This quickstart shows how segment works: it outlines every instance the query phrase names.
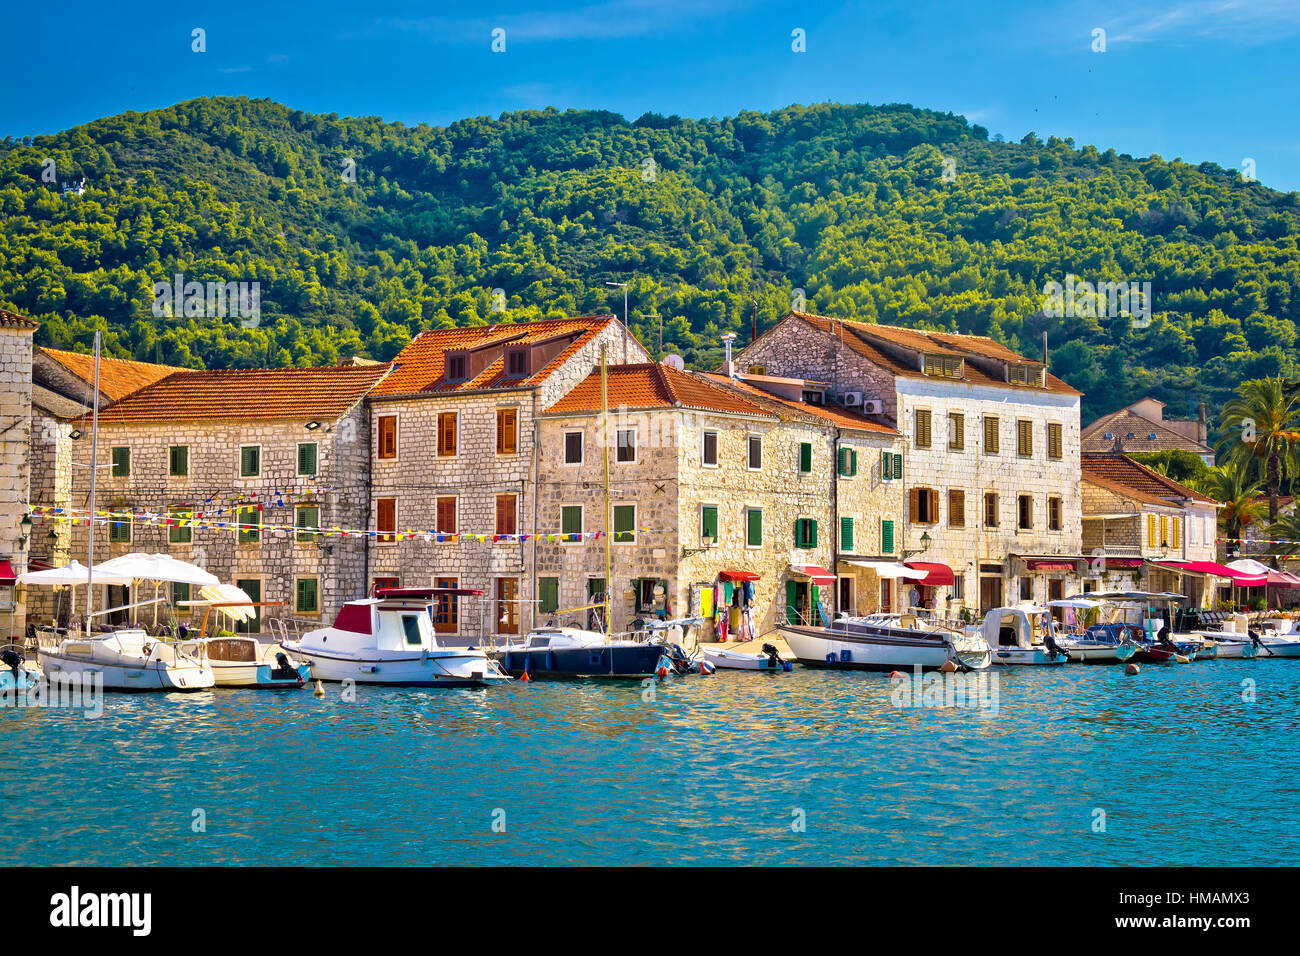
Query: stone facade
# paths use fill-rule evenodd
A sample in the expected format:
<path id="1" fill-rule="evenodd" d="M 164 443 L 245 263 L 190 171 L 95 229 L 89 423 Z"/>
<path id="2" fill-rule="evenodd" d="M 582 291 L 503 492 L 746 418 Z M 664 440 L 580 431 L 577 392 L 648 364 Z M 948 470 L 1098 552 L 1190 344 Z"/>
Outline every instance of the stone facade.
<path id="1" fill-rule="evenodd" d="M 32 363 L 32 337 L 37 323 L 0 310 L 0 559 L 7 560 L 17 575 L 26 570 L 30 540 L 25 540 L 20 523 L 27 514 L 30 478 Z M 0 585 L 0 634 L 21 635 L 25 632 L 26 618 L 25 609 L 12 587 Z M 29 538 L 39 533 L 34 525 Z"/>

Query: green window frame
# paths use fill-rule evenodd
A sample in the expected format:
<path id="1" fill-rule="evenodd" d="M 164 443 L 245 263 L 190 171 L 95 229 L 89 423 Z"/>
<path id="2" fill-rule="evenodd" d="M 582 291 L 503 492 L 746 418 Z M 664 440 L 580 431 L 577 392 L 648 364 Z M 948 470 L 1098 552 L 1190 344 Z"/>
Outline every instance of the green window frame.
<path id="1" fill-rule="evenodd" d="M 849 447 L 840 447 L 838 454 L 838 472 L 840 476 L 847 477 L 855 476 L 858 472 L 857 457 L 857 450 Z"/>
<path id="2" fill-rule="evenodd" d="M 903 476 L 903 456 L 899 453 L 893 453 L 886 451 L 882 451 L 881 458 L 881 474 L 882 480 L 901 480 Z"/>
<path id="3" fill-rule="evenodd" d="M 245 529 L 244 525 L 258 525 L 260 521 L 260 516 L 256 506 L 245 506 L 237 511 L 237 524 L 240 526 L 237 531 L 237 544 L 260 543 L 260 528 L 256 527 Z"/>
<path id="4" fill-rule="evenodd" d="M 261 447 L 257 445 L 246 445 L 240 447 L 240 478 L 260 477 L 261 453 Z"/>
<path id="5" fill-rule="evenodd" d="M 294 518 L 295 526 L 299 528 L 319 528 L 320 522 L 319 506 L 315 505 L 295 505 Z M 314 542 L 319 535 L 309 531 L 296 531 L 295 540 L 299 542 Z"/>
<path id="6" fill-rule="evenodd" d="M 297 475 L 302 476 L 317 475 L 318 465 L 318 442 L 304 442 L 298 444 L 297 457 Z"/>
<path id="7" fill-rule="evenodd" d="M 192 527 L 186 523 L 181 525 L 169 524 L 168 531 L 168 539 L 170 544 L 187 544 L 192 542 Z M 171 508 L 169 512 L 169 518 L 186 522 L 192 517 L 192 511 L 182 508 Z"/>
<path id="8" fill-rule="evenodd" d="M 718 531 L 718 507 L 714 505 L 703 505 L 701 509 L 700 533 L 701 541 L 707 537 L 717 544 L 719 538 Z"/>
<path id="9" fill-rule="evenodd" d="M 174 477 L 183 477 L 188 476 L 188 446 L 184 445 L 169 446 L 169 476 Z"/>
<path id="10" fill-rule="evenodd" d="M 854 550 L 854 519 L 851 517 L 841 517 L 840 522 L 840 550 L 851 554 Z"/>
<path id="11" fill-rule="evenodd" d="M 108 539 L 110 543 L 130 543 L 132 539 L 132 520 L 128 518 L 123 520 L 111 520 L 109 525 L 108 534 Z"/>
<path id="12" fill-rule="evenodd" d="M 295 580 L 295 612 L 313 614 L 320 612 L 320 598 L 319 579 L 315 577 L 300 577 Z"/>
<path id="13" fill-rule="evenodd" d="M 636 537 L 636 504 L 614 505 L 613 512 L 614 543 L 635 543 Z"/>
<path id="14" fill-rule="evenodd" d="M 799 446 L 799 469 L 800 473 L 810 473 L 812 470 L 812 444 L 809 442 L 801 442 Z"/>
<path id="15" fill-rule="evenodd" d="M 894 521 L 890 519 L 881 519 L 881 554 L 890 554 L 894 553 L 895 547 L 895 534 Z"/>
<path id="16" fill-rule="evenodd" d="M 583 506 L 578 505 L 574 506 L 561 506 L 561 532 L 566 535 L 581 534 L 583 530 Z"/>
<path id="17" fill-rule="evenodd" d="M 559 606 L 559 579 L 555 577 L 540 577 L 538 581 L 538 607 L 539 613 L 545 614 L 558 612 Z"/>
<path id="18" fill-rule="evenodd" d="M 191 587 L 189 583 L 179 582 L 171 582 L 171 603 L 176 608 L 179 613 L 190 613 L 192 609 L 179 607 L 181 601 L 191 601 Z"/>
<path id="19" fill-rule="evenodd" d="M 111 477 L 130 477 L 130 448 L 125 446 L 115 446 L 110 449 L 111 463 Z"/>
<path id="20" fill-rule="evenodd" d="M 795 547 L 802 549 L 809 549 L 817 547 L 818 536 L 817 531 L 817 523 L 816 519 L 800 518 L 795 521 Z"/>

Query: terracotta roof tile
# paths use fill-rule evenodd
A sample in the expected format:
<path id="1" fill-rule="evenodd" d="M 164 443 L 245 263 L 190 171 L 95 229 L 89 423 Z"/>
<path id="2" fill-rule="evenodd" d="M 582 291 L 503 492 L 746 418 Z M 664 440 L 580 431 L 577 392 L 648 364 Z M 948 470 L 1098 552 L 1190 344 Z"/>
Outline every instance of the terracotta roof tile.
<path id="1" fill-rule="evenodd" d="M 634 410 L 678 407 L 772 418 L 777 416 L 759 405 L 700 376 L 657 363 L 640 363 L 608 366 L 608 402 L 610 409 L 625 408 Z M 601 375 L 598 368 L 546 410 L 545 414 L 584 414 L 601 411 Z"/>
<path id="2" fill-rule="evenodd" d="M 719 373 L 706 373 L 705 377 L 725 388 L 733 388 L 761 405 L 765 403 L 783 417 L 796 418 L 866 432 L 895 436 L 900 434 L 897 429 L 848 410 L 833 406 L 817 406 L 773 394 L 744 379 L 756 377 L 746 376 L 734 381 Z M 757 377 L 761 380 L 768 377 Z"/>
<path id="3" fill-rule="evenodd" d="M 374 395 L 391 395 L 472 390 L 488 388 L 524 388 L 542 383 L 579 349 L 616 319 L 611 314 L 524 323 L 473 326 L 442 330 L 430 330 L 419 333 L 393 360 L 394 372 L 375 390 Z M 541 369 L 523 379 L 505 379 L 503 360 L 497 359 L 468 382 L 443 382 L 446 353 L 492 346 L 533 344 L 566 337 L 573 340 Z"/>
<path id="4" fill-rule="evenodd" d="M 172 366 L 114 358 L 100 355 L 100 391 L 111 401 L 115 402 L 176 372 L 185 370 Z M 94 355 L 40 347 L 40 352 L 47 355 L 74 375 L 89 384 L 94 385 Z"/>
<path id="5" fill-rule="evenodd" d="M 1105 438 L 1108 433 L 1118 438 L 1122 449 L 1126 452 L 1155 452 L 1165 450 L 1185 450 L 1201 455 L 1213 454 L 1213 449 L 1182 434 L 1161 423 L 1137 414 L 1129 409 L 1122 409 L 1099 418 L 1081 431 L 1081 446 L 1083 451 L 1089 453 L 1111 452 L 1114 448 L 1115 438 Z"/>
<path id="6" fill-rule="evenodd" d="M 19 330 L 34 330 L 39 328 L 39 323 L 32 319 L 6 309 L 0 308 L 0 328 L 7 328 Z"/>
<path id="7" fill-rule="evenodd" d="M 1182 499 L 1186 498 L 1205 503 L 1214 503 L 1212 499 L 1161 474 L 1122 454 L 1106 453 L 1102 454 L 1082 454 L 1081 459 L 1081 473 L 1083 479 L 1117 490 L 1124 489 L 1148 500 L 1157 500 L 1169 503 L 1171 499 Z"/>
<path id="8" fill-rule="evenodd" d="M 101 424 L 239 421 L 310 420 L 335 421 L 369 393 L 390 371 L 389 364 L 370 366 L 339 366 L 307 368 L 178 371 L 100 411 Z"/>

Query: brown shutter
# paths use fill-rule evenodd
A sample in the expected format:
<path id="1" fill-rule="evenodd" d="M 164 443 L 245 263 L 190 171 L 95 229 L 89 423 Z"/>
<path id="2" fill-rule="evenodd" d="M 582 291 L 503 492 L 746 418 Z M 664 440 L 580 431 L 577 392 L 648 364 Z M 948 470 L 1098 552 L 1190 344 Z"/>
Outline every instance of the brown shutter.
<path id="1" fill-rule="evenodd" d="M 517 450 L 517 409 L 511 408 L 497 409 L 497 454 L 515 454 Z"/>
<path id="2" fill-rule="evenodd" d="M 384 542 L 393 542 L 396 525 L 396 499 L 392 498 L 377 499 L 377 526 L 379 533 L 378 540 Z"/>
<path id="3" fill-rule="evenodd" d="M 452 457 L 456 456 L 457 438 L 456 434 L 457 418 L 456 413 L 440 413 L 439 418 L 438 453 L 442 457 Z"/>
<path id="4" fill-rule="evenodd" d="M 919 509 L 919 489 L 914 488 L 909 490 L 909 521 L 913 523 L 917 521 Z"/>

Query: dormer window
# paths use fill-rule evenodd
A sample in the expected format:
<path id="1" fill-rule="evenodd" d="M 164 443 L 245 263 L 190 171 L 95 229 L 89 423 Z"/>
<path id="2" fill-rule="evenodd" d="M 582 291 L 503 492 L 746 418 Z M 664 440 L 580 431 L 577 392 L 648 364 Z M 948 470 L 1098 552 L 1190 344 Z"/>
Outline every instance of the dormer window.
<path id="1" fill-rule="evenodd" d="M 1015 384 L 1042 387 L 1044 383 L 1044 370 L 1042 366 L 1026 365 L 1007 365 L 1008 383 Z"/>
<path id="2" fill-rule="evenodd" d="M 924 354 L 922 371 L 925 375 L 960 380 L 964 379 L 964 360 L 960 357 L 929 354 Z"/>
<path id="3" fill-rule="evenodd" d="M 519 378 L 526 377 L 529 373 L 529 349 L 511 349 L 506 352 L 506 376 L 512 378 Z"/>
<path id="4" fill-rule="evenodd" d="M 817 390 L 804 390 L 802 393 L 802 401 L 806 404 L 817 406 L 824 406 L 824 392 Z"/>
<path id="5" fill-rule="evenodd" d="M 448 355 L 446 361 L 446 377 L 448 381 L 465 381 L 468 377 L 468 356 L 462 353 Z"/>

